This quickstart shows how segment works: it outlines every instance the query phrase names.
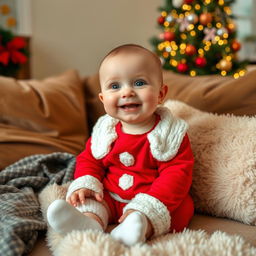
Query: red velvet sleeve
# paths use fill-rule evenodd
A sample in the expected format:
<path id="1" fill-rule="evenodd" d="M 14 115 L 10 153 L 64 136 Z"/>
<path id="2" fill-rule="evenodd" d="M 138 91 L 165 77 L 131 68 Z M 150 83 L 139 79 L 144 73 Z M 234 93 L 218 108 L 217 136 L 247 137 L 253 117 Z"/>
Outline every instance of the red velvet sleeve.
<path id="1" fill-rule="evenodd" d="M 159 176 L 152 184 L 147 194 L 148 194 L 158 199 L 163 203 L 168 206 L 171 211 L 175 210 L 188 194 L 192 183 L 192 172 L 194 160 L 188 136 L 186 134 L 177 154 L 174 158 L 167 162 L 158 162 L 159 166 Z"/>
<path id="2" fill-rule="evenodd" d="M 91 138 L 87 141 L 86 145 L 85 150 L 78 155 L 76 159 L 76 165 L 74 174 L 74 178 L 76 179 L 82 176 L 86 175 L 90 175 L 96 178 L 101 182 L 104 176 L 105 169 L 103 165 L 101 160 L 98 160 L 93 157 L 91 150 Z"/>

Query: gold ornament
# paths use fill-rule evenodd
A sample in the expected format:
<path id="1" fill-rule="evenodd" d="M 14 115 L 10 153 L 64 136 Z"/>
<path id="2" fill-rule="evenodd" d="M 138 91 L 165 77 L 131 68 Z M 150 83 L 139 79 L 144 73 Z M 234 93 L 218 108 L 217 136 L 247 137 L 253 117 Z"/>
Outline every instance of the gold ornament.
<path id="1" fill-rule="evenodd" d="M 217 67 L 219 70 L 228 72 L 229 71 L 232 69 L 232 62 L 226 59 L 222 59 L 217 65 Z"/>

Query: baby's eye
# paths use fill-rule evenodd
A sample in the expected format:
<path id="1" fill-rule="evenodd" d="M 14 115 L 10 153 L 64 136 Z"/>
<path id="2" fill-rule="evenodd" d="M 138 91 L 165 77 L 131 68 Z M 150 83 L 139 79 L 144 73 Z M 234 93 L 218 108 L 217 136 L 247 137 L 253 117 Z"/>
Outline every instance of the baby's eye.
<path id="1" fill-rule="evenodd" d="M 147 83 L 145 81 L 140 79 L 141 80 L 136 80 L 134 83 L 134 85 L 139 87 L 144 85 Z"/>
<path id="2" fill-rule="evenodd" d="M 117 83 L 114 83 L 110 85 L 110 88 L 113 89 L 119 89 L 120 87 L 121 86 Z"/>

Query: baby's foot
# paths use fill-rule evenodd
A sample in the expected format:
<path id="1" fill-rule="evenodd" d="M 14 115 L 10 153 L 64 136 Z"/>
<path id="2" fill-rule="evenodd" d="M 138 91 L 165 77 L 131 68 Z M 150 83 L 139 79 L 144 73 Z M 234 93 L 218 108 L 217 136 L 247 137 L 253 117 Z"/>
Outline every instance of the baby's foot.
<path id="1" fill-rule="evenodd" d="M 143 214 L 137 211 L 130 213 L 127 217 L 126 217 L 124 221 L 111 231 L 110 235 L 115 239 L 123 243 L 128 246 L 131 246 L 139 242 L 145 242 L 146 240 L 147 222 L 146 216 Z"/>
<path id="2" fill-rule="evenodd" d="M 56 232 L 61 234 L 65 234 L 72 231 L 73 230 L 83 230 L 90 229 L 103 231 L 103 229 L 99 223 L 95 220 L 86 216 L 80 212 L 74 207 L 69 204 L 64 200 L 60 199 L 56 200 L 48 207 L 47 212 L 47 219 L 49 224 Z"/>

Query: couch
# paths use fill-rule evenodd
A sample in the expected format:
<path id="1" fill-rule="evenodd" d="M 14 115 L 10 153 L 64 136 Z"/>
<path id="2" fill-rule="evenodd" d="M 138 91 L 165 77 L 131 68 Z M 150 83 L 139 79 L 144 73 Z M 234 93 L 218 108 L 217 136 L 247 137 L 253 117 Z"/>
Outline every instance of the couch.
<path id="1" fill-rule="evenodd" d="M 189 232 L 198 231 L 207 236 L 208 241 L 219 231 L 223 235 L 241 242 L 240 246 L 246 251 L 245 255 L 252 255 L 256 250 L 256 150 L 255 137 L 249 138 L 255 134 L 255 129 L 250 129 L 255 125 L 256 113 L 256 70 L 250 70 L 245 76 L 235 80 L 231 77 L 212 76 L 192 77 L 177 74 L 164 70 L 164 82 L 169 85 L 169 90 L 166 100 L 166 106 L 174 109 L 174 114 L 187 120 L 191 128 L 189 136 L 195 138 L 192 144 L 197 154 L 196 159 L 195 175 L 193 181 L 195 185 L 192 189 L 192 194 L 196 207 L 196 212 L 188 228 Z M 82 150 L 96 120 L 104 114 L 104 110 L 97 96 L 100 90 L 98 74 L 81 78 L 75 70 L 70 70 L 61 74 L 41 80 L 32 79 L 28 80 L 17 80 L 10 78 L 0 77 L 0 170 L 27 156 L 38 154 L 49 154 L 53 152 L 66 152 L 76 155 Z M 40 231 L 38 239 L 29 255 L 31 256 L 38 255 L 42 256 L 52 255 L 46 244 L 46 231 Z M 235 255 L 230 247 L 220 255 Z M 209 164 L 209 153 L 215 154 L 214 161 Z M 199 240 L 188 238 L 189 243 L 200 244 Z M 238 153 L 233 149 L 234 145 L 242 148 Z M 234 170 L 234 162 L 240 169 Z M 180 252 L 174 255 L 190 255 Z M 251 191 L 245 195 L 243 191 Z M 206 253 L 209 248 L 202 255 L 211 255 Z M 233 137 L 228 136 L 233 132 Z M 241 176 L 246 176 L 241 181 Z M 221 163 L 220 167 L 216 162 Z M 239 144 L 229 144 L 235 142 Z M 176 239 L 172 237 L 167 239 Z"/>

